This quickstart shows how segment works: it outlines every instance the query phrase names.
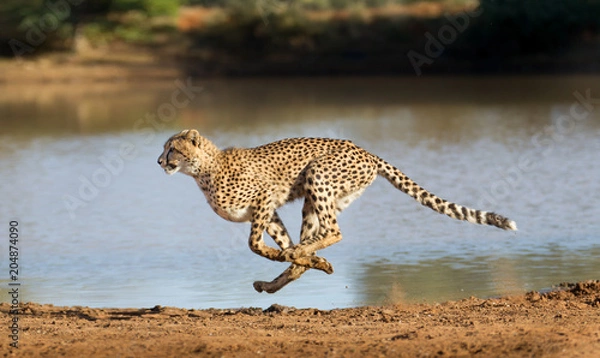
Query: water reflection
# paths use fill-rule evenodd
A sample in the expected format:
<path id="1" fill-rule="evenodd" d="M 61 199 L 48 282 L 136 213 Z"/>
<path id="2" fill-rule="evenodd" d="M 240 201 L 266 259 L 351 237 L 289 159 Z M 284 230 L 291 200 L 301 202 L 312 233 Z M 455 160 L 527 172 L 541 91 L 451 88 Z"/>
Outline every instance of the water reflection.
<path id="1" fill-rule="evenodd" d="M 590 76 L 567 76 L 563 77 L 501 78 L 460 78 L 416 79 L 412 78 L 286 79 L 191 80 L 194 86 L 201 86 L 205 89 L 191 103 L 180 110 L 173 121 L 161 122 L 157 129 L 197 127 L 209 132 L 253 128 L 264 132 L 300 122 L 307 128 L 324 121 L 384 119 L 388 120 L 379 131 L 386 134 L 386 129 L 401 130 L 393 134 L 402 140 L 413 137 L 460 141 L 488 127 L 490 135 L 511 136 L 511 132 L 498 132 L 505 128 L 525 130 L 547 124 L 550 112 L 558 105 L 569 106 L 573 100 L 573 90 L 598 89 L 598 79 Z M 42 134 L 92 134 L 134 130 L 136 122 L 149 114 L 155 116 L 160 104 L 171 102 L 171 93 L 179 88 L 174 81 L 141 86 L 130 84 L 100 84 L 94 85 L 62 84 L 23 87 L 16 85 L 4 85 L 0 87 L 0 107 L 6 134 L 27 133 L 32 127 Z M 386 124 L 392 124 L 394 128 L 386 128 Z"/>
<path id="2" fill-rule="evenodd" d="M 571 250 L 561 247 L 549 247 L 540 253 L 539 248 L 531 252 L 519 253 L 508 256 L 479 256 L 468 258 L 446 256 L 407 264 L 391 263 L 389 259 L 364 264 L 361 269 L 362 274 L 357 276 L 357 284 L 364 288 L 361 300 L 368 303 L 384 304 L 408 302 L 437 302 L 460 299 L 468 296 L 485 297 L 523 293 L 530 290 L 548 287 L 549 282 L 571 282 L 597 276 L 600 271 L 600 262 L 596 259 L 600 253 L 600 247 L 595 247 L 584 252 Z M 444 291 L 439 289 L 445 287 Z"/>
<path id="3" fill-rule="evenodd" d="M 267 306 L 274 302 L 301 307 L 329 308 L 394 301 L 446 300 L 472 295 L 487 296 L 544 288 L 562 281 L 598 278 L 600 178 L 600 140 L 600 111 L 594 110 L 587 119 L 557 136 L 546 132 L 574 102 L 573 91 L 591 89 L 594 97 L 600 90 L 600 81 L 592 77 L 447 79 L 412 79 L 402 78 L 223 80 L 201 81 L 205 90 L 168 120 L 151 125 L 147 116 L 156 116 L 161 104 L 169 102 L 176 87 L 173 81 L 144 87 L 109 83 L 82 89 L 76 85 L 54 85 L 35 88 L 5 87 L 1 90 L 0 175 L 1 218 L 19 218 L 23 227 L 22 256 L 25 299 L 45 303 L 117 307 L 167 305 L 186 307 Z M 214 215 L 191 179 L 183 176 L 166 177 L 155 162 L 164 140 L 176 130 L 195 127 L 221 146 L 251 146 L 290 136 L 324 136 L 349 138 L 396 165 L 426 188 L 448 200 L 499 212 L 516 220 L 521 230 L 515 234 L 454 221 L 430 211 L 380 179 L 339 218 L 345 240 L 321 252 L 337 269 L 333 276 L 312 272 L 273 296 L 255 294 L 251 281 L 272 279 L 286 266 L 257 257 L 246 248 L 248 225 L 227 223 Z M 296 203 L 280 212 L 293 237 L 298 237 L 301 205 Z M 125 159 L 119 148 L 128 142 L 136 151 Z M 517 165 L 524 157 L 532 163 L 524 169 Z M 545 144 L 538 146 L 533 139 L 540 133 Z M 7 250 L 0 253 L 6 263 Z"/>

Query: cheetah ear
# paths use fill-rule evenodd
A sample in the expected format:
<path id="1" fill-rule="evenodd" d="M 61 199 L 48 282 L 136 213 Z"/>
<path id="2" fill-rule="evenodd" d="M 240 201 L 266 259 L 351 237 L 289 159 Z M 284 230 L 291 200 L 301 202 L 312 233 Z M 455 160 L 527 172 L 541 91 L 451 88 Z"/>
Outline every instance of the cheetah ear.
<path id="1" fill-rule="evenodd" d="M 190 129 L 192 130 L 188 130 L 185 134 L 185 138 L 191 141 L 194 146 L 197 147 L 199 146 L 201 139 L 201 137 L 198 131 L 194 129 Z"/>

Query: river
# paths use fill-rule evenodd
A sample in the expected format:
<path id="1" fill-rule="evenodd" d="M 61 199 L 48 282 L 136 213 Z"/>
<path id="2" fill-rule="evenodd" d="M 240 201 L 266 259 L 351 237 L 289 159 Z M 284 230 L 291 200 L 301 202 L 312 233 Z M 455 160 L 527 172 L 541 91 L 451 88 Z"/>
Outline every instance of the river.
<path id="1" fill-rule="evenodd" d="M 488 297 L 549 288 L 562 282 L 599 278 L 600 258 L 600 103 L 600 78 L 587 76 L 536 77 L 329 78 L 205 80 L 184 78 L 160 83 L 128 84 L 1 86 L 0 99 L 0 168 L 2 205 L 0 211 L 5 237 L 1 242 L 3 301 L 8 301 L 9 221 L 19 221 L 19 276 L 22 301 L 96 307 L 150 307 L 158 304 L 190 308 L 266 307 L 274 303 L 299 307 L 331 308 L 409 302 L 439 302 L 473 296 Z M 252 253 L 246 245 L 250 225 L 226 222 L 214 214 L 191 178 L 179 174 L 167 176 L 155 162 L 167 137 L 184 128 L 195 128 L 219 146 L 255 146 L 286 137 L 308 136 L 346 138 L 391 162 L 422 186 L 445 199 L 479 209 L 498 212 L 516 221 L 520 231 L 512 232 L 455 221 L 421 206 L 380 178 L 338 218 L 345 239 L 319 253 L 336 267 L 333 276 L 312 270 L 274 295 L 255 293 L 252 281 L 273 279 L 288 265 L 269 261 Z M 294 240 L 299 236 L 301 202 L 295 202 L 279 211 Z"/>

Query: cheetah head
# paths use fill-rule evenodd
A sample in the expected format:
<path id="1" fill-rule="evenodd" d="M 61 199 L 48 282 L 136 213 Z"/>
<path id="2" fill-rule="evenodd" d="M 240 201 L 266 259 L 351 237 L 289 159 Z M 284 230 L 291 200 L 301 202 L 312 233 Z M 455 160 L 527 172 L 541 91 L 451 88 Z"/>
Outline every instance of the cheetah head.
<path id="1" fill-rule="evenodd" d="M 179 171 L 188 175 L 193 175 L 198 172 L 198 156 L 199 146 L 202 138 L 196 129 L 185 130 L 169 138 L 164 145 L 164 149 L 157 161 L 167 174 L 171 175 Z"/>

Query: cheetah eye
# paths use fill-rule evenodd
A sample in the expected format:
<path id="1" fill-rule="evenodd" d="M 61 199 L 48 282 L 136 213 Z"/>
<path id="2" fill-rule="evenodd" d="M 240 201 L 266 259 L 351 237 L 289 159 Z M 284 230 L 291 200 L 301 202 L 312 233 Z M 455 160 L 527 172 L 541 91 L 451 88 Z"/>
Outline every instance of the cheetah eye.
<path id="1" fill-rule="evenodd" d="M 170 155 L 176 153 L 182 154 L 182 152 L 177 149 L 173 147 L 170 147 L 167 153 L 167 160 L 168 160 Z"/>

